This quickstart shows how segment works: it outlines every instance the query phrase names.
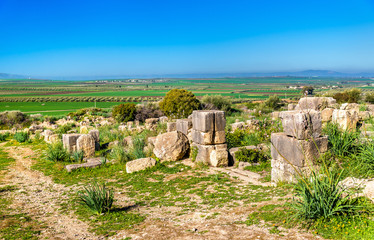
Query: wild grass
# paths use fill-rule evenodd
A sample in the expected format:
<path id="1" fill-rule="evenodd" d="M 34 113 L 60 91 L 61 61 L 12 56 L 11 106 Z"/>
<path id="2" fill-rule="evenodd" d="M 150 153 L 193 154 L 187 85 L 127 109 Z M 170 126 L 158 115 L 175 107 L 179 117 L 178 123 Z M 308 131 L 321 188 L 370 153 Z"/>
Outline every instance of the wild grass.
<path id="1" fill-rule="evenodd" d="M 64 147 L 62 143 L 63 142 L 58 141 L 58 142 L 48 145 L 48 147 L 46 151 L 46 159 L 50 161 L 56 162 L 60 162 L 69 161 L 70 159 L 70 157 L 67 151 Z"/>
<path id="2" fill-rule="evenodd" d="M 341 130 L 337 124 L 328 123 L 324 129 L 323 130 L 324 134 L 328 135 L 329 147 L 330 150 L 334 155 L 342 157 L 353 155 L 357 153 L 358 147 L 358 142 L 357 140 L 359 136 L 359 132 L 355 131 L 347 131 Z"/>
<path id="3" fill-rule="evenodd" d="M 79 191 L 78 194 L 79 198 L 79 202 L 83 205 L 88 207 L 90 210 L 99 215 L 110 211 L 114 201 L 114 194 L 112 190 L 108 189 L 105 185 L 106 184 L 98 184 L 95 180 L 93 183 L 86 187 L 85 187 L 83 191 Z"/>

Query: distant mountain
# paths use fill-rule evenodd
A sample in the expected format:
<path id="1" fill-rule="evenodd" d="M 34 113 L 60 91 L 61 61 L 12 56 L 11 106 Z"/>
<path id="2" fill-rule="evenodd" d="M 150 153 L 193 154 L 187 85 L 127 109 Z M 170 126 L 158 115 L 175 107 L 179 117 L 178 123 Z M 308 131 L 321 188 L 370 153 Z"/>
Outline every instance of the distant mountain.
<path id="1" fill-rule="evenodd" d="M 305 71 L 287 72 L 274 72 L 242 73 L 207 73 L 185 74 L 141 74 L 135 75 L 97 76 L 62 76 L 30 76 L 31 78 L 38 79 L 70 80 L 90 80 L 113 79 L 143 78 L 145 79 L 158 78 L 209 78 L 242 77 L 240 78 L 249 77 L 328 77 L 345 78 L 374 77 L 374 73 L 367 72 L 355 73 L 344 73 L 335 71 L 327 70 L 303 70 Z M 29 78 L 29 76 L 25 76 L 13 74 L 0 73 L 0 79 L 12 79 Z"/>
<path id="2" fill-rule="evenodd" d="M 28 78 L 25 76 L 14 74 L 0 73 L 0 79 L 17 79 Z"/>

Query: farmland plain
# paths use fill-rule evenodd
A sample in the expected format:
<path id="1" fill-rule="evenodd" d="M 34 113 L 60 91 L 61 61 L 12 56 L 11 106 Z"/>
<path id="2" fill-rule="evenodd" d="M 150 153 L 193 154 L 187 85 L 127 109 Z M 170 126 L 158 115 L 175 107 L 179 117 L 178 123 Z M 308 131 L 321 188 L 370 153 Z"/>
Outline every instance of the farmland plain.
<path id="1" fill-rule="evenodd" d="M 220 95 L 232 98 L 235 101 L 246 101 L 267 99 L 270 95 L 277 95 L 281 98 L 290 98 L 301 97 L 301 90 L 293 88 L 299 86 L 313 85 L 317 92 L 327 91 L 331 86 L 348 87 L 359 87 L 365 90 L 372 90 L 371 84 L 374 80 L 362 78 L 355 79 L 327 78 L 276 77 L 259 77 L 257 78 L 228 78 L 186 79 L 122 79 L 79 81 L 46 80 L 24 79 L 8 79 L 0 80 L 0 111 L 20 110 L 29 114 L 40 113 L 44 115 L 62 115 L 78 109 L 96 106 L 100 108 L 109 108 L 123 102 L 150 102 L 157 101 L 164 97 L 169 90 L 175 88 L 182 88 L 193 92 L 197 97 L 201 97 L 205 95 Z"/>

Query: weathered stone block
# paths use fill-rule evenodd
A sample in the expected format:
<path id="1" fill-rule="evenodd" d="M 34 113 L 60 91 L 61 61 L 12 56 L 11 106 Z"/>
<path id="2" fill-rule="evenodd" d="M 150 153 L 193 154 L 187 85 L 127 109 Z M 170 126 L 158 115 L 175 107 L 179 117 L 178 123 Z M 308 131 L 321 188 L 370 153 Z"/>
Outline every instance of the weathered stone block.
<path id="1" fill-rule="evenodd" d="M 288 104 L 288 111 L 290 111 L 295 110 L 296 106 L 296 104 Z"/>
<path id="2" fill-rule="evenodd" d="M 202 163 L 210 164 L 210 157 L 211 153 L 215 148 L 215 146 L 213 145 L 203 145 L 194 143 L 193 142 L 192 147 L 196 147 L 198 149 L 198 153 L 196 157 L 196 162 L 204 162 Z"/>
<path id="3" fill-rule="evenodd" d="M 92 159 L 88 159 L 86 163 L 78 164 L 76 164 L 66 165 L 65 168 L 68 172 L 70 172 L 77 169 L 82 168 L 95 168 L 100 166 L 101 164 L 102 166 L 102 162 L 100 158 L 94 158 Z"/>
<path id="4" fill-rule="evenodd" d="M 245 122 L 238 122 L 231 124 L 231 128 L 233 132 L 234 131 L 237 129 L 244 129 L 245 124 L 243 123 Z"/>
<path id="5" fill-rule="evenodd" d="M 186 135 L 188 134 L 188 130 L 192 128 L 192 120 L 190 119 L 177 119 L 176 124 L 176 130 L 180 132 L 181 132 Z"/>
<path id="6" fill-rule="evenodd" d="M 304 110 L 309 109 L 320 110 L 326 107 L 332 107 L 335 103 L 336 105 L 336 101 L 334 98 L 330 97 L 306 97 L 300 99 L 298 104 L 295 108 L 295 110 Z"/>
<path id="7" fill-rule="evenodd" d="M 163 116 L 159 118 L 159 121 L 162 123 L 166 123 L 168 121 L 168 117 L 164 116 Z"/>
<path id="8" fill-rule="evenodd" d="M 308 167 L 301 167 L 290 165 L 290 164 L 283 160 L 278 160 L 272 159 L 271 162 L 271 168 L 272 166 L 271 174 L 271 178 L 272 182 L 281 182 L 279 181 L 286 182 L 296 182 L 298 178 L 299 174 L 309 174 L 310 172 L 310 168 Z"/>
<path id="9" fill-rule="evenodd" d="M 63 141 L 63 145 L 65 149 L 67 149 L 68 152 L 72 152 L 77 151 L 77 146 L 76 148 L 77 143 L 77 139 L 82 135 L 80 134 L 63 134 L 63 138 L 62 136 Z"/>
<path id="10" fill-rule="evenodd" d="M 93 137 L 91 135 L 87 134 L 82 134 L 77 140 L 76 147 L 77 151 L 83 151 L 84 153 L 84 157 L 89 158 L 89 157 L 93 157 L 95 154 L 95 141 Z"/>
<path id="11" fill-rule="evenodd" d="M 321 116 L 322 122 L 328 122 L 332 120 L 332 116 L 334 109 L 332 108 L 326 108 L 321 111 Z"/>
<path id="12" fill-rule="evenodd" d="M 192 129 L 192 141 L 199 144 L 206 145 L 210 145 L 214 144 L 214 132 L 203 132 Z"/>
<path id="13" fill-rule="evenodd" d="M 282 119 L 282 123 L 284 131 L 287 135 L 295 137 L 298 139 L 310 139 L 311 137 L 316 138 L 321 135 L 322 127 L 321 115 L 320 112 L 313 110 L 306 111 L 289 111 L 281 112 L 280 117 Z"/>
<path id="14" fill-rule="evenodd" d="M 227 144 L 217 144 L 219 145 L 214 145 L 215 148 L 211 151 L 210 156 L 210 165 L 216 167 L 223 167 L 228 166 L 229 161 L 228 157 Z"/>
<path id="15" fill-rule="evenodd" d="M 167 132 L 177 131 L 175 130 L 177 130 L 177 126 L 176 122 L 167 122 Z"/>
<path id="16" fill-rule="evenodd" d="M 193 111 L 192 115 L 192 119 L 193 127 L 195 130 L 203 132 L 210 132 L 215 130 L 214 126 L 215 122 L 215 116 L 214 111 L 210 110 L 203 110 L 199 111 Z"/>
<path id="17" fill-rule="evenodd" d="M 335 109 L 332 116 L 332 122 L 339 124 L 340 127 L 344 130 L 352 130 L 356 129 L 356 127 L 358 120 L 358 115 L 356 111 L 343 110 L 339 110 Z"/>
<path id="18" fill-rule="evenodd" d="M 313 163 L 319 158 L 320 154 L 327 151 L 328 143 L 328 137 L 322 137 L 316 138 L 312 140 L 298 140 L 292 137 L 287 136 L 285 133 L 271 133 L 271 144 L 272 142 L 271 151 L 272 159 L 277 160 L 281 160 L 285 159 L 285 161 L 291 164 L 299 167 L 303 167 Z"/>
<path id="19" fill-rule="evenodd" d="M 275 111 L 271 113 L 272 120 L 276 120 L 279 119 L 280 113 L 279 111 Z"/>
<path id="20" fill-rule="evenodd" d="M 223 129 L 223 131 L 215 131 L 213 135 L 214 135 L 214 144 L 222 144 L 226 142 L 226 133 Z"/>
<path id="21" fill-rule="evenodd" d="M 149 158 L 143 158 L 130 161 L 126 163 L 126 172 L 129 173 L 140 171 L 152 167 L 156 165 L 156 160 L 152 158 L 148 157 Z"/>
<path id="22" fill-rule="evenodd" d="M 214 131 L 225 131 L 226 123 L 225 112 L 223 111 L 214 111 Z"/>

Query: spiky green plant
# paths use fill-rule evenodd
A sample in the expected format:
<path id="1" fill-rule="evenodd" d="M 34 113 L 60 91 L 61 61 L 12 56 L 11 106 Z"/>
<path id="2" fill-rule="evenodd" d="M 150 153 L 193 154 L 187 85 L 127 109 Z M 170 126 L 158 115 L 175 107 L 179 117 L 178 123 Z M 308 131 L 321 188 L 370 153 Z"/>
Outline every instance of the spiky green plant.
<path id="1" fill-rule="evenodd" d="M 78 193 L 79 199 L 79 203 L 89 208 L 90 210 L 99 215 L 105 212 L 109 212 L 111 208 L 114 201 L 114 195 L 113 191 L 107 188 L 104 183 L 100 185 L 95 181 L 93 183 L 86 187 L 85 187 L 83 191 L 79 191 Z"/>
<path id="2" fill-rule="evenodd" d="M 26 132 L 16 132 L 14 135 L 14 139 L 20 143 L 27 142 L 25 141 L 29 140 L 29 134 Z"/>
<path id="3" fill-rule="evenodd" d="M 74 151 L 73 153 L 72 151 L 71 158 L 72 158 L 74 162 L 82 162 L 84 158 L 84 152 L 82 151 Z"/>
<path id="4" fill-rule="evenodd" d="M 48 145 L 48 147 L 46 151 L 46 156 L 47 160 L 48 160 L 56 162 L 63 161 L 68 161 L 69 159 L 69 155 L 65 148 L 63 146 L 62 142 L 58 141 L 60 142 L 58 142 Z"/>
<path id="5" fill-rule="evenodd" d="M 359 132 L 353 131 L 347 131 L 341 130 L 337 124 L 328 123 L 326 127 L 324 128 L 324 132 L 327 136 L 328 134 L 329 147 L 330 151 L 337 156 L 347 156 L 351 154 L 355 154 L 357 151 L 358 146 L 357 141 L 357 140 L 359 136 Z"/>

